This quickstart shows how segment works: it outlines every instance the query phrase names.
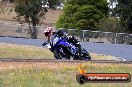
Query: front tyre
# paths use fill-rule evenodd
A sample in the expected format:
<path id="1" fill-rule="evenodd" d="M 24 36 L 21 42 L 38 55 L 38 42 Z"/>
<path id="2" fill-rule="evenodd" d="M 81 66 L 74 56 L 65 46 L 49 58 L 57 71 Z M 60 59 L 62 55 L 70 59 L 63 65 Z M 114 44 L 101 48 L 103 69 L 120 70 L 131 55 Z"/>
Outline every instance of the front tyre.
<path id="1" fill-rule="evenodd" d="M 69 55 L 65 52 L 64 52 L 63 48 L 60 48 L 58 52 L 58 50 L 54 50 L 53 53 L 55 58 L 58 59 L 70 59 L 70 55 Z"/>
<path id="2" fill-rule="evenodd" d="M 62 59 L 62 57 L 61 57 L 59 52 L 56 51 L 58 50 L 54 50 L 53 53 L 55 58 L 58 59 Z"/>

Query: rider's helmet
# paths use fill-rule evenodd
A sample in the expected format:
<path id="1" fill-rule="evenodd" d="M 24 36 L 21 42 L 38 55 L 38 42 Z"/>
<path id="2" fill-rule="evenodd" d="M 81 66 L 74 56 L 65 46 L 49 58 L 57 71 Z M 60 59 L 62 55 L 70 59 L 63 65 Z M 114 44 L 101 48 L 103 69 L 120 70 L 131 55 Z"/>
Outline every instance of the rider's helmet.
<path id="1" fill-rule="evenodd" d="M 48 27 L 44 29 L 44 33 L 46 37 L 50 37 L 51 36 L 53 31 L 54 31 L 55 28 L 53 27 Z"/>

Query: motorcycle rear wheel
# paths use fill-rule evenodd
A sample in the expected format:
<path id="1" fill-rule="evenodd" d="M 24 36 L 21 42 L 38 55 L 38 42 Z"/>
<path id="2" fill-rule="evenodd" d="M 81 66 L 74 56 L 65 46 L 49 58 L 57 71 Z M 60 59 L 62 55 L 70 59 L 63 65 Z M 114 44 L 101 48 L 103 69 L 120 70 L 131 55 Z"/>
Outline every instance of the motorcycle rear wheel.
<path id="1" fill-rule="evenodd" d="M 83 54 L 82 52 L 83 56 L 83 60 L 91 60 L 91 57 L 89 53 L 84 49 L 83 50 Z"/>

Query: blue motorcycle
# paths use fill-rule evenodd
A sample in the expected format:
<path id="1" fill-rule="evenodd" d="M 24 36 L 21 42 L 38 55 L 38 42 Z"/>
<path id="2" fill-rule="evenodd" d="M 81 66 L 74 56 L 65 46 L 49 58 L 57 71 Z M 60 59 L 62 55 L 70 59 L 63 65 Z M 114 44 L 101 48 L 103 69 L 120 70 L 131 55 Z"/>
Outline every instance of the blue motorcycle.
<path id="1" fill-rule="evenodd" d="M 81 49 L 77 47 L 73 44 L 68 42 L 65 38 L 61 37 L 59 37 L 55 36 L 51 41 L 48 45 L 47 43 L 47 46 L 52 53 L 53 53 L 55 58 L 58 59 L 67 59 L 82 60 L 91 60 L 91 58 L 89 54 L 86 50 L 81 47 Z"/>

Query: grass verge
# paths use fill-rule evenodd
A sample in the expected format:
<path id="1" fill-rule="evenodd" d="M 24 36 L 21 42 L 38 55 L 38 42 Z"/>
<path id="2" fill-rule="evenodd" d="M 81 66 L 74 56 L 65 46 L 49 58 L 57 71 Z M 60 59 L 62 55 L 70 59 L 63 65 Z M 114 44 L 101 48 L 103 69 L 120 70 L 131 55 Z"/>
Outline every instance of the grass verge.
<path id="1" fill-rule="evenodd" d="M 48 49 L 40 47 L 29 46 L 21 45 L 10 44 L 0 43 L 0 58 L 31 58 L 35 59 L 44 58 L 53 58 L 53 55 Z"/>
<path id="2" fill-rule="evenodd" d="M 38 47 L 30 46 L 22 45 L 10 44 L 0 43 L 0 58 L 31 58 L 35 59 L 46 58 L 50 59 L 48 58 L 54 58 L 52 52 L 51 52 L 46 48 Z M 117 60 L 116 57 L 104 55 L 100 55 L 95 53 L 90 53 L 91 56 L 93 60 Z"/>
<path id="3" fill-rule="evenodd" d="M 26 64 L 20 63 L 23 64 L 23 67 L 10 68 L 3 70 L 0 71 L 0 87 L 131 87 L 132 83 L 132 82 L 128 83 L 87 83 L 83 85 L 78 84 L 76 80 L 76 74 L 78 71 L 78 64 L 79 63 L 75 64 L 73 62 L 73 66 L 71 66 L 72 64 L 70 63 L 64 63 L 60 64 L 56 63 L 53 63 L 50 65 L 51 67 L 47 67 L 48 65 L 49 64 L 45 65 L 45 63 L 36 63 L 32 64 L 32 67 L 25 66 L 30 64 L 28 63 Z M 132 68 L 131 64 L 125 64 L 127 65 L 121 64 L 101 64 L 89 63 L 89 62 L 84 64 L 84 68 L 85 66 L 88 73 L 118 73 L 128 73 L 132 74 Z M 15 66 L 20 65 L 17 63 L 10 63 L 9 65 Z M 55 68 L 51 68 L 52 66 Z"/>
<path id="4" fill-rule="evenodd" d="M 0 87 L 131 87 L 132 83 L 132 82 L 126 83 L 87 83 L 83 85 L 78 84 L 76 80 L 76 74 L 78 71 L 78 66 L 82 63 L 63 63 L 57 62 L 59 63 L 47 62 L 23 62 L 0 62 Z M 39 47 L 27 46 L 17 45 L 0 43 L 0 57 L 3 58 L 3 57 L 10 58 L 21 58 L 19 57 L 26 58 L 53 58 L 53 54 L 47 49 Z M 128 73 L 132 74 L 132 64 L 108 64 L 94 63 L 88 62 L 83 64 L 86 69 L 88 73 Z M 91 55 L 100 59 L 101 57 L 95 54 Z M 107 58 L 107 56 L 104 57 Z"/>

